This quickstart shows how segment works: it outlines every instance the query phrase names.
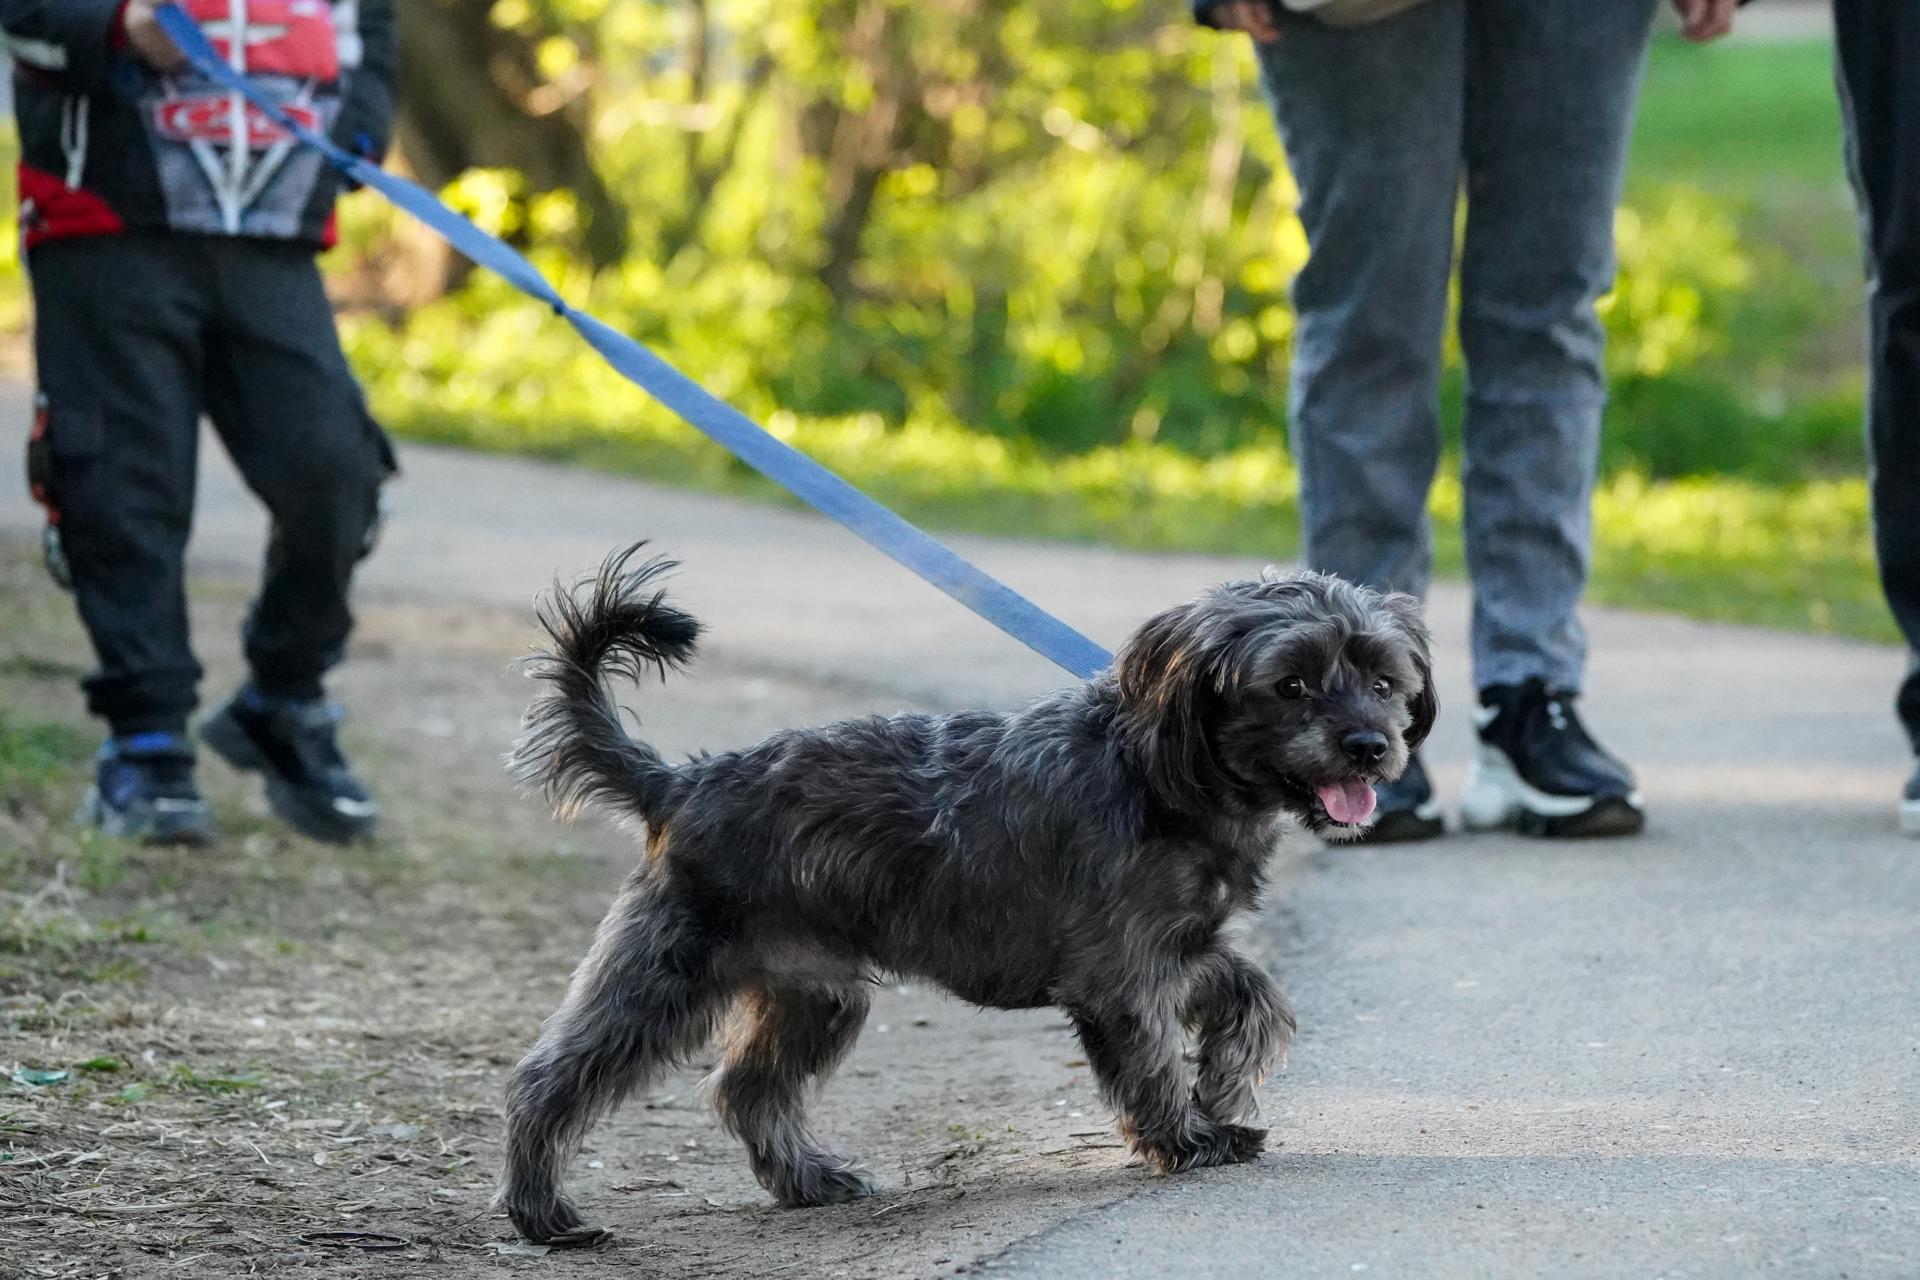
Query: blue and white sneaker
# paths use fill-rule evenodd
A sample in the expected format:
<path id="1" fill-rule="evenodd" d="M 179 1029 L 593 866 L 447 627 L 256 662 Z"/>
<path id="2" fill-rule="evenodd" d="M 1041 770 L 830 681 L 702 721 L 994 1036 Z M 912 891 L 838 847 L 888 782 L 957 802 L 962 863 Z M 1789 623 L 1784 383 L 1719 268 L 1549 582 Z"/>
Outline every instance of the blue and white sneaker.
<path id="1" fill-rule="evenodd" d="M 1899 827 L 1904 834 L 1920 837 L 1920 764 L 1917 764 L 1905 787 L 1899 810 Z"/>
<path id="2" fill-rule="evenodd" d="M 1638 833 L 1645 823 L 1644 807 L 1631 770 L 1595 741 L 1576 714 L 1574 692 L 1548 688 L 1540 679 L 1513 686 L 1493 686 L 1483 690 L 1477 715 L 1480 741 L 1460 806 L 1464 825 L 1473 831 L 1509 827 L 1529 835 L 1552 837 L 1622 836 Z"/>
<path id="3" fill-rule="evenodd" d="M 263 774 L 270 809 L 280 819 L 308 838 L 341 845 L 370 837 L 378 823 L 379 807 L 366 788 L 354 777 L 335 739 L 341 710 L 323 701 L 265 698 L 248 685 L 207 718 L 200 728 L 201 739 L 234 768 Z"/>
<path id="4" fill-rule="evenodd" d="M 155 844 L 205 845 L 215 838 L 216 830 L 210 807 L 199 792 L 194 777 L 195 754 L 188 739 L 179 733 L 155 732 L 110 737 L 99 751 L 95 782 L 74 820 L 111 836 Z"/>

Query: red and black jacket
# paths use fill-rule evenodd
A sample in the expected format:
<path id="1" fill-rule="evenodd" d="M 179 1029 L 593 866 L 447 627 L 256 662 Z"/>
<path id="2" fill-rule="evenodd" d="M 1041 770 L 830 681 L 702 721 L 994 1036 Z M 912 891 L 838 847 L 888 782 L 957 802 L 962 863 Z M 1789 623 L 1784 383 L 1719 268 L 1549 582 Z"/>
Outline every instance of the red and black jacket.
<path id="1" fill-rule="evenodd" d="M 128 52 L 120 19 L 126 0 L 0 0 L 0 31 L 15 62 L 14 90 L 21 149 L 19 184 L 22 235 L 28 248 L 49 239 L 137 230 L 257 237 L 325 245 L 332 240 L 332 208 L 342 180 L 318 155 L 293 143 L 276 124 L 197 72 L 160 76 Z M 342 146 L 375 159 L 384 153 L 392 128 L 397 52 L 393 0 L 180 0 L 224 56 L 240 58 L 252 82 L 291 113 L 324 130 Z"/>

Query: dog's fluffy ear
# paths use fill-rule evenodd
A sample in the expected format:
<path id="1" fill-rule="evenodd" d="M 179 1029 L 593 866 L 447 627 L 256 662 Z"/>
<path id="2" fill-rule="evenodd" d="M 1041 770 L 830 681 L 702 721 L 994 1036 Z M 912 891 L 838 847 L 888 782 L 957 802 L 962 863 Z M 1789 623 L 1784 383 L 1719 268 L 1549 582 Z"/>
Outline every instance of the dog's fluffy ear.
<path id="1" fill-rule="evenodd" d="M 1164 794 L 1187 794 L 1201 785 L 1197 767 L 1203 748 L 1198 703 L 1213 678 L 1194 643 L 1194 602 L 1160 612 L 1138 628 L 1116 657 L 1114 673 L 1121 695 L 1125 727 L 1133 738 L 1152 784 Z"/>
<path id="2" fill-rule="evenodd" d="M 1409 702 L 1412 721 L 1404 736 L 1409 753 L 1416 750 L 1428 737 L 1437 719 L 1439 706 L 1433 680 L 1430 632 L 1425 622 L 1423 604 L 1415 597 L 1402 593 L 1384 593 L 1381 598 L 1383 607 L 1392 617 L 1406 639 L 1410 656 L 1422 686 Z"/>

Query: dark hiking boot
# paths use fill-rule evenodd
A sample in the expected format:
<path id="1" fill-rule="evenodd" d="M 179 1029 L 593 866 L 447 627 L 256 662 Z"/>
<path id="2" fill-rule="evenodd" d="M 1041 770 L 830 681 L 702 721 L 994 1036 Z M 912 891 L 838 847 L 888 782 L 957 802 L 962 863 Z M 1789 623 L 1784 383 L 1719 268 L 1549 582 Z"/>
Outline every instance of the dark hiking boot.
<path id="1" fill-rule="evenodd" d="M 205 845 L 215 838 L 216 831 L 210 807 L 200 794 L 194 779 L 195 756 L 188 738 L 179 733 L 155 732 L 110 737 L 98 755 L 96 783 L 83 802 L 75 820 L 111 836 L 155 844 Z"/>
<path id="2" fill-rule="evenodd" d="M 248 685 L 215 712 L 200 727 L 201 739 L 232 766 L 264 776 L 269 807 L 276 816 L 307 837 L 339 845 L 370 837 L 378 823 L 378 806 L 365 787 L 354 777 L 336 741 L 339 710 L 324 701 L 262 698 Z"/>

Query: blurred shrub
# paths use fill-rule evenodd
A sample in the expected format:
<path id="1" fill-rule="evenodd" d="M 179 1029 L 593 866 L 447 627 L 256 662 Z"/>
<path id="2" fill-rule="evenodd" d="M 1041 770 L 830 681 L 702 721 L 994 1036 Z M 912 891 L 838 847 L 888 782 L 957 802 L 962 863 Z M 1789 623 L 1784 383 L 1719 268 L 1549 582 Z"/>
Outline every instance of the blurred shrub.
<path id="1" fill-rule="evenodd" d="M 1196 29 L 1180 7 L 1130 0 L 1064 8 L 1029 1 L 907 0 L 699 0 L 637 6 L 498 0 L 491 21 L 534 39 L 557 82 L 592 67 L 597 150 L 608 185 L 631 210 L 631 257 L 594 278 L 580 266 L 579 215 L 565 195 L 530 195 L 510 171 L 469 170 L 446 193 L 488 227 L 531 247 L 571 295 L 759 418 L 783 409 L 804 418 L 872 414 L 889 430 L 945 422 L 1056 453 L 1151 441 L 1201 456 L 1284 438 L 1285 374 L 1294 322 L 1286 287 L 1307 254 L 1294 189 L 1253 81 L 1249 44 Z M 1719 472 L 1779 481 L 1859 464 L 1858 431 L 1833 429 L 1847 408 L 1774 394 L 1735 365 L 1759 342 L 1782 349 L 1805 323 L 1778 286 L 1795 268 L 1743 240 L 1736 210 L 1688 186 L 1645 191 L 1617 217 L 1620 283 L 1603 303 L 1617 396 L 1605 447 L 1606 466 L 1661 477 Z M 423 307 L 372 309 L 351 324 L 352 352 L 396 426 L 420 416 L 485 418 L 527 433 L 620 434 L 643 408 L 562 326 L 491 281 Z M 359 274 L 401 234 L 390 212 L 357 200 L 347 214 L 342 276 Z"/>
<path id="2" fill-rule="evenodd" d="M 1123 0 L 1073 8 L 821 0 L 795 7 L 748 0 L 706 11 L 704 35 L 686 26 L 687 7 L 593 7 L 590 46 L 601 67 L 599 146 L 611 187 L 630 203 L 634 254 L 597 276 L 580 265 L 576 214 L 563 196 L 528 196 L 507 174 L 472 172 L 448 194 L 532 252 L 571 299 L 645 342 L 792 443 L 915 517 L 952 526 L 1284 557 L 1297 547 L 1297 478 L 1284 445 L 1285 372 L 1295 322 L 1285 289 L 1307 254 L 1294 188 L 1256 97 L 1245 43 L 1196 32 L 1180 13 Z M 1603 304 L 1613 390 L 1596 511 L 1597 598 L 1788 625 L 1888 635 L 1869 560 L 1864 491 L 1860 463 L 1858 388 L 1788 386 L 1796 344 L 1831 319 L 1801 265 L 1743 231 L 1741 205 L 1687 185 L 1641 186 L 1617 220 L 1620 282 Z M 407 311 L 370 311 L 349 320 L 348 343 L 384 417 L 416 437 L 526 451 L 713 487 L 771 490 L 609 371 L 563 324 L 493 279 L 476 275 L 454 295 Z M 393 239 L 392 215 L 359 202 L 347 219 L 350 265 Z M 1434 494 L 1441 568 L 1459 568 L 1459 483 L 1444 475 Z M 1460 363 L 1451 337 L 1445 423 L 1457 446 Z"/>
<path id="3" fill-rule="evenodd" d="M 600 68 L 598 136 L 609 185 L 629 200 L 636 250 L 626 264 L 588 280 L 555 254 L 546 260 L 603 319 L 665 349 L 688 371 L 761 416 L 780 406 L 805 416 L 877 413 L 893 428 L 929 417 L 957 418 L 986 433 L 1070 451 L 1132 439 L 1163 439 L 1205 453 L 1279 431 L 1276 393 L 1292 328 L 1284 290 L 1305 252 L 1273 132 L 1243 98 L 1250 60 L 1243 43 L 1212 39 L 1163 6 L 1116 0 L 1070 12 L 1033 3 L 912 5 L 865 0 L 781 6 L 745 3 L 605 10 L 580 29 Z M 631 399 L 590 393 L 592 360 L 564 333 L 535 333 L 538 310 L 479 280 L 457 297 L 354 328 L 354 355 L 401 420 L 430 386 L 439 412 L 508 412 L 536 402 L 580 425 L 617 423 Z M 460 178 L 448 194 L 492 228 L 537 245 L 567 245 L 565 211 L 552 208 L 544 234 L 509 176 L 485 171 Z M 347 243 L 354 254 L 376 252 L 392 228 L 383 212 L 349 214 Z M 501 4 L 495 21 L 534 21 L 534 8 Z"/>
<path id="4" fill-rule="evenodd" d="M 888 429 L 943 422 L 1065 454 L 1124 442 L 1160 442 L 1199 456 L 1282 438 L 1292 318 L 1284 287 L 1306 252 L 1284 171 L 1273 171 L 1247 204 L 1266 224 L 1264 251 L 1238 250 L 1218 275 L 1181 288 L 1205 264 L 1178 261 L 1181 236 L 1170 183 L 1125 161 L 1067 154 L 1029 185 L 1013 181 L 936 208 L 909 194 L 879 210 L 877 226 L 900 243 L 877 245 L 872 269 L 894 271 L 906 282 L 835 305 L 818 280 L 754 253 L 661 265 L 639 258 L 594 278 L 561 250 L 534 254 L 576 302 L 658 349 L 706 385 L 760 419 L 782 409 L 804 418 L 872 414 Z M 1684 188 L 1622 212 L 1620 285 L 1603 302 L 1613 387 L 1603 451 L 1605 469 L 1666 477 L 1725 473 L 1775 483 L 1861 467 L 1858 389 L 1768 403 L 1732 375 L 1726 359 L 1758 268 L 1737 238 L 1730 216 Z M 397 317 L 350 317 L 348 346 L 386 414 L 403 428 L 417 416 L 485 418 L 499 447 L 509 426 L 523 447 L 538 448 L 543 432 L 622 434 L 647 407 L 545 310 L 488 277 L 475 277 L 461 292 Z M 498 174 L 473 173 L 448 195 L 499 228 L 570 226 L 566 196 L 545 196 L 516 208 Z M 1458 350 L 1445 389 L 1448 441 L 1458 446 Z M 361 204 L 348 222 L 350 243 L 372 243 Z M 1218 313 L 1198 324 L 1194 309 L 1212 288 Z M 1056 228 L 1086 225 L 1079 238 Z"/>
<path id="5" fill-rule="evenodd" d="M 1247 43 L 1194 29 L 1180 5 L 1118 0 L 1063 7 L 1032 0 L 693 0 L 635 5 L 599 0 L 497 0 L 487 20 L 530 39 L 546 82 L 529 93 L 591 93 L 594 153 L 607 186 L 628 210 L 630 256 L 598 274 L 585 267 L 588 214 L 565 192 L 535 192 L 510 169 L 470 169 L 445 188 L 455 205 L 525 248 L 569 298 L 642 341 L 800 447 L 919 517 L 975 528 L 1286 556 L 1297 544 L 1296 478 L 1284 446 L 1285 372 L 1295 323 L 1285 289 L 1307 254 L 1289 174 L 1252 80 Z M 1640 185 L 1617 220 L 1620 282 L 1603 304 L 1613 388 L 1596 513 L 1600 599 L 1881 636 L 1890 632 L 1873 584 L 1861 467 L 1857 340 L 1841 316 L 1845 360 L 1805 358 L 1808 343 L 1835 344 L 1835 297 L 1858 296 L 1850 244 L 1840 274 L 1785 251 L 1738 196 L 1684 183 Z M 382 417 L 414 437 L 543 454 L 719 488 L 759 483 L 608 370 L 565 326 L 485 273 L 463 274 L 424 233 L 378 200 L 361 196 L 343 205 L 343 247 L 327 261 L 347 313 L 346 343 Z M 1444 477 L 1434 493 L 1442 567 L 1458 568 L 1458 484 Z M 1648 100 L 1643 115 L 1679 137 L 1698 129 L 1690 77 L 1670 103 Z M 15 327 L 24 311 L 12 234 L 0 254 L 0 326 Z M 1451 337 L 1444 420 L 1457 447 L 1460 364 Z M 1853 372 L 1806 379 L 1804 365 Z"/>

